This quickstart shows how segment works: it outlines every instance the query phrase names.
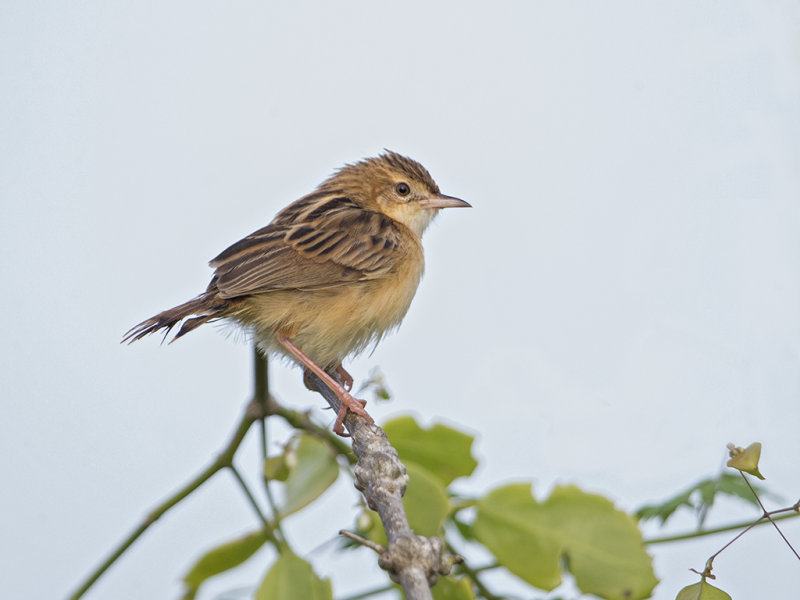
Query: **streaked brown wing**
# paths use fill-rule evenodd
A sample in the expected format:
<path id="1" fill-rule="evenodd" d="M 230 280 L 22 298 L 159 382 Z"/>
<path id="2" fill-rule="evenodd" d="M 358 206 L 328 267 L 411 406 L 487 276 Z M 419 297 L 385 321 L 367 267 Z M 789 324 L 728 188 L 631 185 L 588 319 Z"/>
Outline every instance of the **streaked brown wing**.
<path id="1" fill-rule="evenodd" d="M 392 220 L 378 213 L 364 210 L 345 198 L 314 198 L 309 202 L 306 197 L 286 208 L 272 223 L 229 247 L 209 264 L 217 269 L 211 286 L 216 287 L 223 299 L 283 289 L 318 289 L 342 285 L 355 281 L 373 278 L 391 271 L 399 255 L 400 232 Z"/>

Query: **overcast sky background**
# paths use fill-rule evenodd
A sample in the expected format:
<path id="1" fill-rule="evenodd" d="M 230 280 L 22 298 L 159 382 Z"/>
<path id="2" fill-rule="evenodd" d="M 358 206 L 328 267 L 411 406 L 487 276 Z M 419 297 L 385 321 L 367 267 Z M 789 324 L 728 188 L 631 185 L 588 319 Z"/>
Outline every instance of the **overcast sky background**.
<path id="1" fill-rule="evenodd" d="M 607 495 L 627 511 L 663 498 L 721 469 L 727 443 L 763 442 L 762 472 L 789 506 L 800 494 L 800 9 L 796 2 L 447 2 L 99 2 L 65 3 L 7 0 L 0 5 L 0 235 L 2 298 L 0 366 L 4 418 L 0 419 L 0 595 L 9 598 L 63 597 L 155 505 L 206 464 L 227 439 L 251 392 L 250 348 L 218 328 L 204 327 L 169 347 L 151 338 L 129 347 L 118 342 L 130 325 L 202 292 L 211 274 L 207 261 L 346 163 L 389 148 L 416 158 L 430 170 L 444 192 L 470 201 L 471 210 L 445 211 L 426 234 L 427 274 L 401 330 L 350 368 L 357 380 L 380 364 L 395 400 L 369 407 L 378 422 L 410 412 L 426 423 L 450 422 L 477 436 L 478 474 L 461 488 L 473 494 L 515 480 L 533 480 L 539 498 L 559 482 Z M 257 524 L 233 480 L 224 474 L 155 526 L 86 597 L 115 599 L 178 598 L 182 574 L 205 549 Z M 382 578 L 368 551 L 339 556 L 326 541 L 351 524 L 355 491 L 343 484 L 287 524 L 291 542 L 333 580 L 336 594 L 359 592 Z M 737 598 L 793 597 L 800 579 L 800 565 L 774 533 L 765 528 L 744 537 L 715 561 L 716 584 Z M 729 535 L 654 550 L 659 600 L 672 599 Z M 302 388 L 300 370 L 273 366 L 274 395 L 291 407 L 320 409 L 323 401 Z M 271 562 L 267 551 L 241 571 L 210 584 L 200 599 L 257 582 Z M 752 507 L 729 501 L 712 514 L 711 524 L 756 517 Z M 242 469 L 257 477 L 256 445 L 252 439 L 242 452 Z M 792 521 L 784 530 L 800 546 L 800 526 Z M 670 530 L 685 531 L 694 521 L 686 516 Z"/>

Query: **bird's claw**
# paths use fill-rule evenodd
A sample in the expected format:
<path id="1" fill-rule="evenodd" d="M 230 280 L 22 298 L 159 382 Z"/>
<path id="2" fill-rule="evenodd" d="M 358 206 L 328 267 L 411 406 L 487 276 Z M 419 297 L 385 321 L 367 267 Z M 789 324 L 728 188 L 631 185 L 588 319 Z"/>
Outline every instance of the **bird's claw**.
<path id="1" fill-rule="evenodd" d="M 370 423 L 374 423 L 373 418 L 368 414 L 364 408 L 366 401 L 355 398 L 347 394 L 347 396 L 341 397 L 342 403 L 337 415 L 336 421 L 333 426 L 333 432 L 342 437 L 350 437 L 350 434 L 345 432 L 343 422 L 348 412 L 355 414 L 364 418 Z"/>

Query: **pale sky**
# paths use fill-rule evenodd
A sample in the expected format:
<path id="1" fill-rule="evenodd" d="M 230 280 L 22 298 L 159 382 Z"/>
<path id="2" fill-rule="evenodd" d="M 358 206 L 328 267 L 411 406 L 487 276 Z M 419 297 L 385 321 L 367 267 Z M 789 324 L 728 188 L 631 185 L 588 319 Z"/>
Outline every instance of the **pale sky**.
<path id="1" fill-rule="evenodd" d="M 393 393 L 393 403 L 369 405 L 378 422 L 411 412 L 424 423 L 448 422 L 476 435 L 479 472 L 458 488 L 474 495 L 510 481 L 533 480 L 538 498 L 561 482 L 606 495 L 627 511 L 666 497 L 720 470 L 727 443 L 762 442 L 764 483 L 789 505 L 800 495 L 800 235 L 800 8 L 796 2 L 473 2 L 380 4 L 372 2 L 37 2 L 6 0 L 0 8 L 0 249 L 3 253 L 0 381 L 5 399 L 0 431 L 0 565 L 0 596 L 11 598 L 63 597 L 156 504 L 205 465 L 228 438 L 251 391 L 249 346 L 219 328 L 204 327 L 168 347 L 154 338 L 121 347 L 120 336 L 140 320 L 202 292 L 211 274 L 207 261 L 346 163 L 390 148 L 423 162 L 445 193 L 465 198 L 473 209 L 443 212 L 426 234 L 427 273 L 403 326 L 374 352 L 349 363 L 357 381 L 379 364 Z M 201 551 L 257 525 L 232 479 L 224 475 L 160 522 L 86 597 L 124 599 L 178 597 L 181 577 Z M 716 584 L 736 598 L 787 597 L 798 581 L 798 562 L 767 528 L 746 536 L 715 561 Z M 295 548 L 308 554 L 352 524 L 355 490 L 341 482 L 320 504 L 293 517 L 286 525 Z M 728 536 L 654 549 L 658 600 L 671 600 Z M 368 552 L 338 555 L 330 544 L 308 555 L 339 596 L 365 589 L 382 577 Z M 324 401 L 303 389 L 299 369 L 273 365 L 273 393 L 290 407 L 319 409 Z M 272 560 L 266 551 L 244 568 L 207 586 L 200 600 L 258 582 Z M 712 514 L 712 525 L 758 516 L 745 504 L 727 502 Z M 242 451 L 241 466 L 255 481 L 258 469 L 255 437 Z M 794 521 L 784 531 L 800 546 L 800 524 Z M 519 590 L 513 579 L 498 579 L 499 592 Z M 684 531 L 693 524 L 688 515 L 669 531 Z"/>

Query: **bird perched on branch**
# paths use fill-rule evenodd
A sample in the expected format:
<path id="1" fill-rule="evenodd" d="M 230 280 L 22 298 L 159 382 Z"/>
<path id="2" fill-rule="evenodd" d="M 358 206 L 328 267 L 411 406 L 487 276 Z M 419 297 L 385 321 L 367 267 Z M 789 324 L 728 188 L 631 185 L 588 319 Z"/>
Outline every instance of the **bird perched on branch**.
<path id="1" fill-rule="evenodd" d="M 360 401 L 350 395 L 353 379 L 342 367 L 342 360 L 378 342 L 383 335 L 400 324 L 415 294 L 424 269 L 421 235 L 441 208 L 471 206 L 465 201 L 442 194 L 426 168 L 412 159 L 390 152 L 342 167 L 310 193 L 281 210 L 270 224 L 230 246 L 209 263 L 216 270 L 205 292 L 189 301 L 160 313 L 132 328 L 122 340 L 129 343 L 163 329 L 166 333 L 183 321 L 173 341 L 205 323 L 225 318 L 251 330 L 260 350 L 285 355 L 324 381 L 342 401 L 333 429 L 337 434 L 344 435 L 343 420 L 349 410 L 373 422 Z M 331 376 L 336 373 L 343 383 Z"/>

